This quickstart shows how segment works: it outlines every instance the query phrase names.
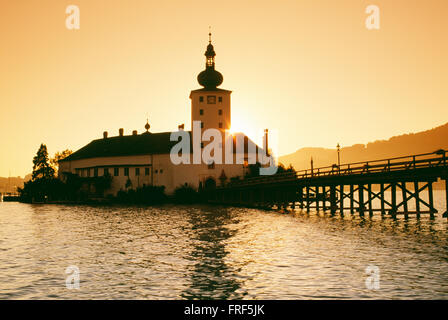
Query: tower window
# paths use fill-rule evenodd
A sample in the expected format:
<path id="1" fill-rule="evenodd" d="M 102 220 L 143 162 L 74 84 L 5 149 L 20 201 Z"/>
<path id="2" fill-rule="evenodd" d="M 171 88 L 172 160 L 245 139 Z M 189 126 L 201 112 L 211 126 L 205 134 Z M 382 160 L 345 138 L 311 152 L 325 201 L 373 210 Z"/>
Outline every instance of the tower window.
<path id="1" fill-rule="evenodd" d="M 199 97 L 199 102 L 204 102 L 204 97 L 202 96 Z"/>
<path id="2" fill-rule="evenodd" d="M 200 115 L 203 115 L 204 114 L 204 110 L 202 109 L 200 109 L 199 112 Z"/>
<path id="3" fill-rule="evenodd" d="M 94 177 L 98 177 L 98 168 L 94 168 Z"/>
<path id="4" fill-rule="evenodd" d="M 114 168 L 114 176 L 119 176 L 119 168 Z"/>
<path id="5" fill-rule="evenodd" d="M 109 168 L 104 168 L 104 176 L 110 175 L 109 174 Z"/>
<path id="6" fill-rule="evenodd" d="M 201 148 L 204 148 L 204 144 L 205 143 L 201 142 Z"/>
<path id="7" fill-rule="evenodd" d="M 140 174 L 140 168 L 135 168 L 135 176 L 139 176 Z"/>
<path id="8" fill-rule="evenodd" d="M 218 97 L 218 102 L 222 102 L 222 97 L 220 97 L 222 96 Z"/>
<path id="9" fill-rule="evenodd" d="M 216 96 L 207 96 L 207 104 L 216 104 Z"/>
<path id="10" fill-rule="evenodd" d="M 129 168 L 124 168 L 124 174 L 125 176 L 129 176 Z"/>
<path id="11" fill-rule="evenodd" d="M 223 128 L 223 126 L 222 122 L 219 122 L 219 128 Z"/>
<path id="12" fill-rule="evenodd" d="M 219 115 L 222 115 L 223 113 L 222 109 L 219 109 L 218 112 Z"/>
<path id="13" fill-rule="evenodd" d="M 149 176 L 150 171 L 149 168 L 145 168 L 145 176 Z"/>
<path id="14" fill-rule="evenodd" d="M 204 128 L 204 122 L 201 122 L 201 128 Z"/>

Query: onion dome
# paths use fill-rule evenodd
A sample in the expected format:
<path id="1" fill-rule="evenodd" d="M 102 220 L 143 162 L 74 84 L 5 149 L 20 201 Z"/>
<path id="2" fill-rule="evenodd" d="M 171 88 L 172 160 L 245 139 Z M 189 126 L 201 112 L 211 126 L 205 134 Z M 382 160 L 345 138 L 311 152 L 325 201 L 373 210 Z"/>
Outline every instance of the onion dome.
<path id="1" fill-rule="evenodd" d="M 205 53 L 206 59 L 206 69 L 200 73 L 197 77 L 197 79 L 200 85 L 207 89 L 216 89 L 220 85 L 221 85 L 223 81 L 223 77 L 221 73 L 215 70 L 215 58 L 216 54 L 213 46 L 211 43 L 211 33 L 209 33 L 209 43 L 207 49 Z"/>

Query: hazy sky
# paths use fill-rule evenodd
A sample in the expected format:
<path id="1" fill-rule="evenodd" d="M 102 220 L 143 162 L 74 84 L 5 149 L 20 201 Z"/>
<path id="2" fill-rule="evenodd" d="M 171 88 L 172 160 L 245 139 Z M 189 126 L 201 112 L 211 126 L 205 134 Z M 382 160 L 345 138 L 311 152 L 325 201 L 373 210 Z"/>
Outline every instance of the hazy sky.
<path id="1" fill-rule="evenodd" d="M 388 138 L 395 135 L 428 129 L 448 122 L 448 61 L 448 0 L 273 0 L 203 1 L 101 0 L 1 0 L 0 5 L 0 148 L 0 176 L 23 175 L 32 171 L 32 160 L 41 142 L 46 143 L 51 154 L 67 148 L 74 150 L 102 136 L 103 130 L 114 136 L 122 126 L 127 134 L 136 129 L 142 132 L 148 115 L 153 132 L 176 130 L 179 124 L 184 123 L 190 128 L 190 90 L 200 88 L 195 77 L 204 68 L 208 26 L 212 26 L 213 40 L 217 54 L 216 67 L 224 76 L 223 88 L 232 90 L 232 126 L 252 136 L 264 128 L 278 129 L 280 141 L 280 154 L 286 154 L 307 146 L 334 147 L 338 142 L 343 146 Z M 366 30 L 366 7 L 372 4 L 378 5 L 381 11 L 380 30 Z M 80 30 L 67 30 L 65 8 L 72 3 L 80 7 Z"/>

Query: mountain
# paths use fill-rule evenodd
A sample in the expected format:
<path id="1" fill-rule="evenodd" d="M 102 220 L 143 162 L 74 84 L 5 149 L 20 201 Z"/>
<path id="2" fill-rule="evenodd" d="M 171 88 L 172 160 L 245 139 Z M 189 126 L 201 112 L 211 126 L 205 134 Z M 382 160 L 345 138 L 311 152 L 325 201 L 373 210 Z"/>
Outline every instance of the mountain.
<path id="1" fill-rule="evenodd" d="M 395 136 L 387 140 L 380 140 L 366 144 L 357 144 L 340 149 L 341 164 L 355 162 L 367 161 L 391 158 L 395 157 L 434 152 L 439 149 L 443 149 L 448 150 L 448 123 L 443 125 L 426 131 Z M 315 168 L 327 166 L 337 163 L 337 153 L 336 149 L 315 148 L 301 148 L 294 153 L 280 157 L 278 161 L 286 165 L 292 164 L 296 170 L 309 169 L 311 156 L 313 158 Z"/>

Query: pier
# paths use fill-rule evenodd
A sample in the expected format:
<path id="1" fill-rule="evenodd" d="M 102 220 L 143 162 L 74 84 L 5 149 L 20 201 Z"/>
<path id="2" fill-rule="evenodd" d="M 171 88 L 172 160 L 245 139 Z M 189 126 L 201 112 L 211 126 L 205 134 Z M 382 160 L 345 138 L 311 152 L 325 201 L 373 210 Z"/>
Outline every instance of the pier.
<path id="1" fill-rule="evenodd" d="M 448 162 L 446 150 L 439 150 L 435 152 L 387 159 L 328 166 L 320 168 L 290 172 L 241 180 L 216 188 L 211 197 L 210 202 L 255 207 L 293 209 L 298 207 L 308 212 L 312 209 L 342 215 L 346 213 L 372 216 L 376 213 L 393 216 L 403 215 L 407 218 L 411 215 L 418 217 L 423 214 L 427 214 L 432 218 L 439 212 L 435 206 L 433 184 L 439 180 L 444 181 L 445 204 L 448 208 Z M 412 202 L 415 209 L 409 210 Z M 442 217 L 448 217 L 446 210 Z"/>

